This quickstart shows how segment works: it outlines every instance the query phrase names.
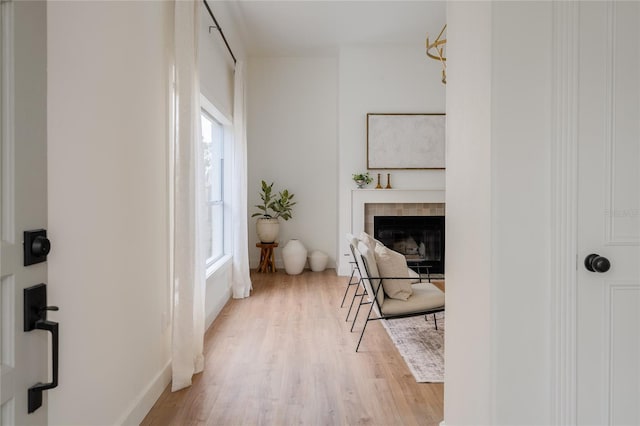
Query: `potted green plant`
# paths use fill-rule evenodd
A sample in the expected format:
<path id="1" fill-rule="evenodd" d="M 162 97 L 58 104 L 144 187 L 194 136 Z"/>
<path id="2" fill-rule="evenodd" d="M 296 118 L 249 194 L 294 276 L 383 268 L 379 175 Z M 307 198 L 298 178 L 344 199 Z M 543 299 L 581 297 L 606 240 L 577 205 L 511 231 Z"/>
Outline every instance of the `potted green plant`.
<path id="1" fill-rule="evenodd" d="M 295 196 L 286 189 L 280 192 L 276 195 L 273 194 L 273 187 L 274 183 L 268 184 L 263 180 L 261 183 L 261 191 L 260 196 L 263 203 L 254 206 L 261 211 L 252 215 L 252 217 L 261 216 L 257 219 L 256 226 L 258 237 L 262 243 L 272 243 L 276 241 L 279 231 L 279 217 L 286 221 L 292 218 L 292 207 L 297 203 L 291 199 Z"/>
<path id="2" fill-rule="evenodd" d="M 360 189 L 367 185 L 373 181 L 373 178 L 371 178 L 368 172 L 364 172 L 366 173 L 357 173 L 352 175 L 352 178 Z"/>

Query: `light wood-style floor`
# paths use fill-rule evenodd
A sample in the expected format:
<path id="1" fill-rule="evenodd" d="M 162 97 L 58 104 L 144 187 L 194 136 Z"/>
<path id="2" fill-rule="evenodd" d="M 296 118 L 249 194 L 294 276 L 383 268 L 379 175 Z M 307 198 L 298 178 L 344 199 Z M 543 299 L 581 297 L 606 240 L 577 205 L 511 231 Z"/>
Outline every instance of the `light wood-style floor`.
<path id="1" fill-rule="evenodd" d="M 339 307 L 347 278 L 336 276 L 335 269 L 322 272 L 307 271 L 297 276 L 290 276 L 282 272 L 267 274 L 252 273 L 254 289 L 250 298 L 229 301 L 205 335 L 205 371 L 196 376 L 190 388 L 174 393 L 166 389 L 141 425 L 422 425 L 437 425 L 443 419 L 443 385 L 417 383 L 379 321 L 369 323 L 359 353 L 354 352 L 362 322 L 357 323 L 353 333 L 349 332 L 350 323 L 345 322 L 346 308 Z"/>

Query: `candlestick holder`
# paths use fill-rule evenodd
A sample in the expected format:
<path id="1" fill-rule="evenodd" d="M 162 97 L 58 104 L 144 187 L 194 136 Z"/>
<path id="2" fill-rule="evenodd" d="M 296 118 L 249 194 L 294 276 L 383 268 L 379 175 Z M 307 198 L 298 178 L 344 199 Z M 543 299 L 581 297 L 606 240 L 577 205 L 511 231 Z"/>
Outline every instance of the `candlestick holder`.
<path id="1" fill-rule="evenodd" d="M 377 186 L 374 188 L 378 189 L 382 189 L 383 188 L 381 184 L 381 175 L 379 172 L 377 175 Z"/>

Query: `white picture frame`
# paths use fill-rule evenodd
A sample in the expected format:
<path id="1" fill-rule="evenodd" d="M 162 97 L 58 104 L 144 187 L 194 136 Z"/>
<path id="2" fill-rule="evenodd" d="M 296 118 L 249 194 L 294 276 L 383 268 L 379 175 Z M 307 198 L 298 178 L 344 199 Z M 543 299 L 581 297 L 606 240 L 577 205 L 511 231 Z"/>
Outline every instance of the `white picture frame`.
<path id="1" fill-rule="evenodd" d="M 367 169 L 445 169 L 445 114 L 441 113 L 408 114 L 388 113 L 367 113 Z"/>

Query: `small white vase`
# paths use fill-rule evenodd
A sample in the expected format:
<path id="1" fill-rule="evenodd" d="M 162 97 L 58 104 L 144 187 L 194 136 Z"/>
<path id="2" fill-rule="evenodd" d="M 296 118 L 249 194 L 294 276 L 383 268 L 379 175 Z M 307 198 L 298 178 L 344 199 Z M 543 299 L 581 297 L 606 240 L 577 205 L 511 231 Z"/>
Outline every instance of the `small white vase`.
<path id="1" fill-rule="evenodd" d="M 287 242 L 282 251 L 282 254 L 286 273 L 290 275 L 297 275 L 303 272 L 307 257 L 307 251 L 303 244 L 298 239 L 292 239 Z"/>
<path id="2" fill-rule="evenodd" d="M 279 230 L 279 223 L 278 219 L 272 218 L 259 218 L 256 222 L 256 229 L 259 240 L 263 243 L 271 243 L 275 242 L 278 236 Z"/>
<path id="3" fill-rule="evenodd" d="M 328 262 L 328 255 L 322 251 L 316 250 L 309 255 L 309 263 L 311 271 L 320 272 L 325 270 Z"/>

